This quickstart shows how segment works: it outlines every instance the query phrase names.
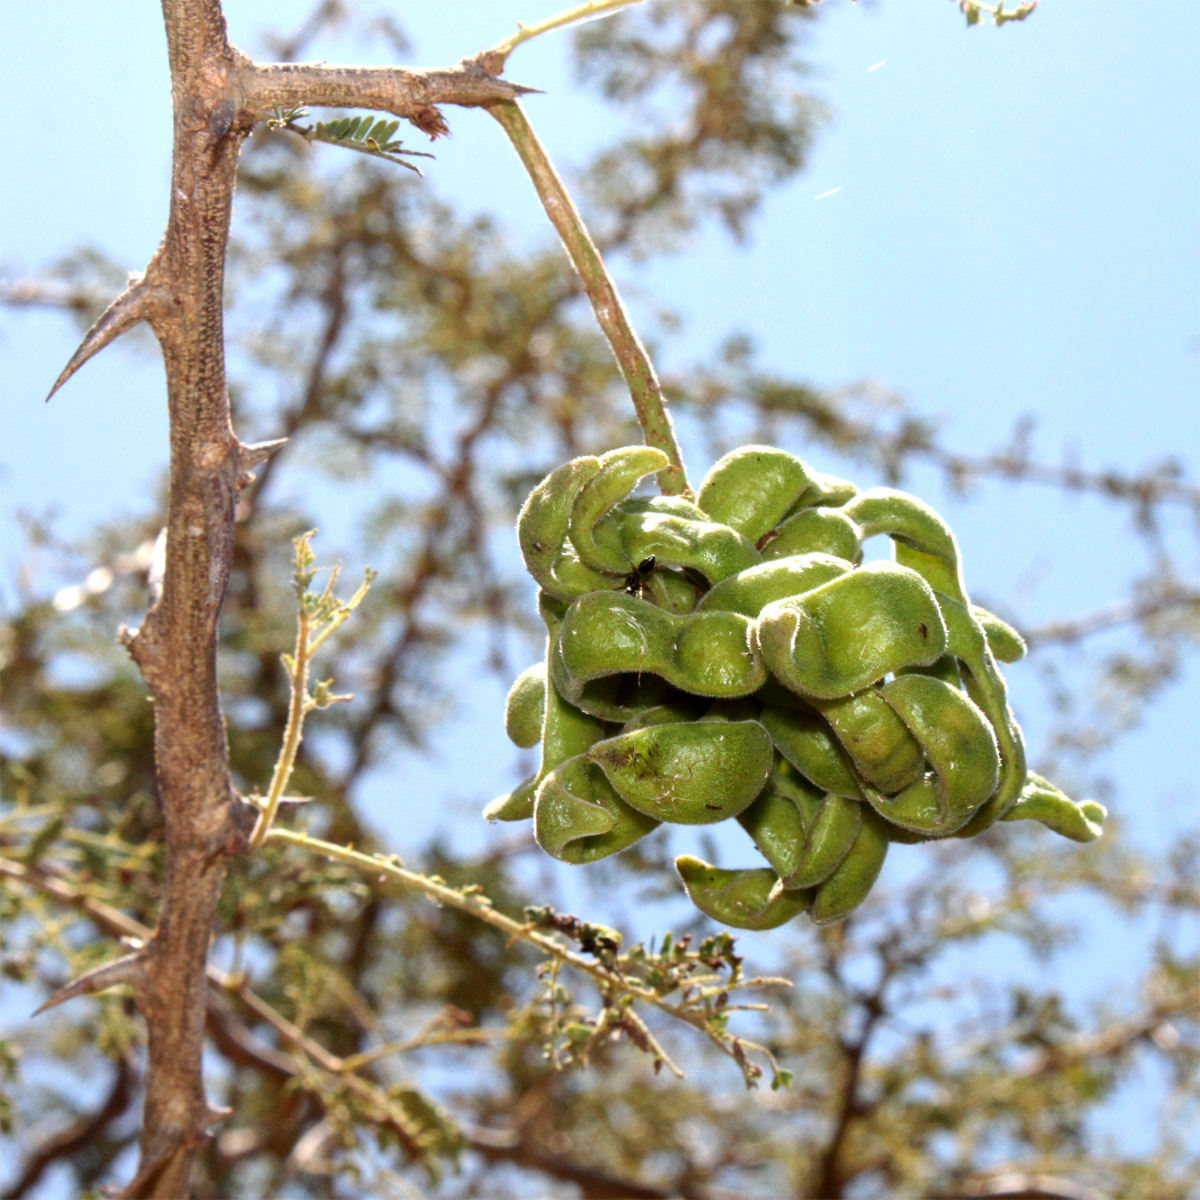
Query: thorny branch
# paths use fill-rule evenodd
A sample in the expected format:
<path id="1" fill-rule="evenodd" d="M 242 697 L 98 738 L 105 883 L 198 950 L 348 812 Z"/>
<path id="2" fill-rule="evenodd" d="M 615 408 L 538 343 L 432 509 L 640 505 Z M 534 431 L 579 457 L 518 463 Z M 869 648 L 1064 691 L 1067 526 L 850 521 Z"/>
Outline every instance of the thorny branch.
<path id="1" fill-rule="evenodd" d="M 278 1081 L 288 1082 L 302 1078 L 296 1054 L 335 1084 L 349 1088 L 384 1120 L 395 1116 L 378 1084 L 363 1073 L 378 1060 L 432 1044 L 469 1043 L 491 1040 L 495 1032 L 483 1029 L 439 1029 L 433 1026 L 414 1037 L 376 1047 L 346 1058 L 332 1053 L 251 990 L 244 979 L 208 964 L 206 972 L 210 985 L 205 1010 L 206 1030 L 219 1050 L 238 1065 L 252 1065 Z M 681 1007 L 656 997 L 654 993 L 566 948 L 555 939 L 493 911 L 482 898 L 461 893 L 434 880 L 378 859 L 373 861 L 373 874 L 383 870 L 434 899 L 451 903 L 525 941 L 610 988 L 632 994 L 697 1027 L 701 1024 Z M 466 1144 L 486 1158 L 503 1160 L 610 1194 L 653 1198 L 677 1193 L 586 1168 L 566 1157 L 550 1155 L 530 1147 L 515 1133 L 484 1127 L 469 1127 L 463 1132 Z M 138 921 L 101 902 L 48 863 L 32 867 L 0 857 L 0 876 L 38 891 L 88 917 L 103 933 L 139 944 L 151 936 L 151 931 Z M 278 1050 L 262 1040 L 231 1010 L 231 1000 L 250 1017 L 270 1027 L 287 1051 Z M 271 837 L 311 848 L 321 846 L 314 840 L 275 829 Z M 238 1136 L 218 1139 L 218 1148 L 234 1155 L 247 1152 Z M 686 1194 L 702 1200 L 731 1200 L 728 1193 L 689 1189 Z M 784 980 L 745 980 L 744 987 Z M 46 1146 L 48 1163 L 61 1152 Z M 29 1160 L 22 1178 L 30 1175 L 36 1160 Z M 122 1074 L 125 1096 L 133 1082 Z M 104 1125 L 113 1118 L 104 1105 Z M 95 1114 L 88 1125 L 101 1121 L 101 1114 Z"/>
<path id="2" fill-rule="evenodd" d="M 639 1000 L 700 1031 L 713 1046 L 739 1063 L 749 1086 L 762 1071 L 748 1062 L 748 1052 L 758 1052 L 774 1064 L 771 1054 L 763 1047 L 714 1027 L 700 1008 L 667 1000 L 662 994 L 609 966 L 571 950 L 529 922 L 520 922 L 496 910 L 487 898 L 470 889 L 454 889 L 437 878 L 410 871 L 388 856 L 371 855 L 297 832 L 276 827 L 268 838 L 350 865 L 368 877 L 395 882 L 445 906 L 463 911 L 583 974 L 588 975 L 604 992 Z M 727 990 L 766 986 L 790 987 L 790 981 L 780 978 L 752 978 L 725 985 Z M 684 1074 L 651 1038 L 650 1049 L 678 1078 Z"/>
<path id="3" fill-rule="evenodd" d="M 243 849 L 252 812 L 240 804 L 231 785 L 216 671 L 217 622 L 232 566 L 236 496 L 271 449 L 241 444 L 231 427 L 224 363 L 224 263 L 239 150 L 255 124 L 271 106 L 352 104 L 393 113 L 434 137 L 447 129 L 438 104 L 481 105 L 511 100 L 527 89 L 495 79 L 476 64 L 426 72 L 381 68 L 343 68 L 314 64 L 256 64 L 228 43 L 219 0 L 178 0 L 163 4 L 175 110 L 169 219 L 163 242 L 146 269 L 100 316 L 54 384 L 52 395 L 83 363 L 137 323 L 147 322 L 160 342 L 167 377 L 171 458 L 165 570 L 161 594 L 137 630 L 124 630 L 122 638 L 154 695 L 157 786 L 166 824 L 167 868 L 158 926 L 123 969 L 147 1026 L 149 1049 L 140 1164 L 125 1196 L 186 1196 L 191 1162 L 209 1127 L 224 1116 L 206 1104 L 201 1070 L 207 953 L 219 894 L 229 860 Z"/>

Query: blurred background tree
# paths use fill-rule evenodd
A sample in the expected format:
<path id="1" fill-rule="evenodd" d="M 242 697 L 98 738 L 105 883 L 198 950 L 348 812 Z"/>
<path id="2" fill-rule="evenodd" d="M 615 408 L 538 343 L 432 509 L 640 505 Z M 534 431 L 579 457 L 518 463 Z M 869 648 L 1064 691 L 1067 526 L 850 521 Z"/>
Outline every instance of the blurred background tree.
<path id="1" fill-rule="evenodd" d="M 825 112 L 809 78 L 815 5 L 674 0 L 582 26 L 570 42 L 575 85 L 603 97 L 624 132 L 576 164 L 571 183 L 607 259 L 635 287 L 630 300 L 656 344 L 694 476 L 737 442 L 769 440 L 859 482 L 934 487 L 953 504 L 991 496 L 964 542 L 968 570 L 1036 569 L 1010 532 L 1014 512 L 1068 527 L 1084 504 L 1101 504 L 1103 595 L 1082 586 L 1064 618 L 1033 623 L 999 597 L 983 599 L 1022 626 L 1034 648 L 1024 718 L 1035 765 L 1109 804 L 1113 818 L 1102 842 L 1079 849 L 1020 826 L 894 858 L 868 904 L 843 925 L 704 943 L 716 929 L 678 900 L 670 856 L 695 845 L 676 829 L 582 872 L 548 863 L 522 829 L 475 829 L 482 804 L 524 774 L 495 738 L 504 686 L 539 651 L 535 612 L 510 529 L 528 487 L 561 459 L 639 440 L 619 376 L 558 244 L 440 195 L 432 180 L 260 128 L 244 153 L 230 266 L 231 389 L 242 440 L 290 439 L 244 495 L 221 667 L 235 780 L 246 792 L 264 783 L 279 748 L 289 694 L 278 654 L 291 644 L 290 537 L 320 525 L 317 554 L 374 566 L 380 578 L 322 668 L 354 701 L 313 719 L 294 783 L 306 827 L 334 842 L 391 852 L 453 886 L 476 885 L 505 914 L 545 905 L 618 928 L 666 971 L 681 953 L 794 982 L 755 996 L 768 1010 L 733 1014 L 731 1028 L 767 1046 L 792 1077 L 791 1087 L 746 1089 L 742 1072 L 699 1034 L 660 1017 L 600 1027 L 613 998 L 471 915 L 278 846 L 236 865 L 226 888 L 208 1019 L 211 1096 L 234 1111 L 202 1153 L 199 1196 L 908 1196 L 1187 1197 L 1200 1183 L 1195 1136 L 1197 835 L 1174 813 L 1153 838 L 1138 829 L 1153 792 L 1151 768 L 1106 779 L 1105 749 L 1174 702 L 1196 637 L 1200 590 L 1188 580 L 1200 491 L 1176 456 L 1137 470 L 1038 459 L 1025 422 L 994 452 L 956 450 L 935 416 L 872 384 L 818 385 L 777 368 L 737 323 L 708 346 L 644 290 L 657 264 L 710 243 L 712 226 L 751 241 L 768 196 L 802 172 Z M 109 993 L 28 1022 L 30 1007 L 155 917 L 162 862 L 146 689 L 112 632 L 141 618 L 161 506 L 144 496 L 141 509 L 65 538 L 48 518 L 26 518 L 24 555 L 5 592 L 3 842 L 5 1195 L 85 1194 L 129 1173 L 136 1145 L 142 1051 L 130 1001 Z M 394 58 L 407 52 L 404 30 L 377 10 L 325 0 L 269 53 L 302 59 L 359 36 Z M 34 278 L 9 277 L 3 299 L 96 314 L 121 278 L 104 254 L 85 252 Z M 560 937 L 600 963 L 594 931 L 560 919 Z M 651 1035 L 666 1045 L 687 1079 L 657 1072 Z M 1096 963 L 1108 955 L 1127 963 L 1116 990 Z M 782 302 L 748 289 L 737 294 L 748 312 Z M 500 31 L 490 24 L 458 47 L 465 54 Z M 709 304 L 735 289 L 714 277 Z M 1132 1112 L 1136 1138 L 1112 1133 Z M 1181 451 L 1164 428 L 1163 455 Z"/>

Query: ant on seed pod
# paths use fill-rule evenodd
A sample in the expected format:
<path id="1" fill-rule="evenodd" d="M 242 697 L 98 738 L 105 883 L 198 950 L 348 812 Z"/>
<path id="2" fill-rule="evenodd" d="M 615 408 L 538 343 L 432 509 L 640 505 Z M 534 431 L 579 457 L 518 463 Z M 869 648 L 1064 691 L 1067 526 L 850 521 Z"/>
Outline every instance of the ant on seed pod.
<path id="1" fill-rule="evenodd" d="M 644 584 L 654 570 L 656 561 L 654 555 L 650 555 L 638 563 L 633 571 L 626 576 L 624 583 L 624 590 L 627 594 L 641 598 Z"/>

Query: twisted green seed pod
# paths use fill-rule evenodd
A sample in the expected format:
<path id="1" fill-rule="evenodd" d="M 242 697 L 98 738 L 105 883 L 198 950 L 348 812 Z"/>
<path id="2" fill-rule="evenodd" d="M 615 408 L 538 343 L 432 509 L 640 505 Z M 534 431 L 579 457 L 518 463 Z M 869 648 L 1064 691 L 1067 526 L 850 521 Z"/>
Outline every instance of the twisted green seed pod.
<path id="1" fill-rule="evenodd" d="M 750 694 L 766 680 L 766 669 L 750 642 L 752 621 L 740 614 L 717 611 L 674 616 L 642 599 L 622 593 L 594 593 L 580 597 L 568 609 L 550 657 L 550 676 L 566 699 L 579 704 L 587 683 L 613 674 L 656 675 L 685 692 L 715 697 L 732 697 Z"/>
<path id="2" fill-rule="evenodd" d="M 796 508 L 821 504 L 836 505 L 844 503 L 856 490 L 853 485 L 813 471 L 791 454 L 773 447 L 753 445 L 740 448 L 726 455 L 715 464 L 701 483 L 696 502 L 714 520 L 732 527 L 755 543 L 768 533 Z"/>
<path id="3" fill-rule="evenodd" d="M 804 593 L 842 576 L 852 570 L 852 563 L 824 554 L 814 553 L 780 559 L 750 567 L 716 584 L 696 604 L 697 611 L 723 610 L 740 613 L 749 617 L 757 617 L 767 604 Z"/>
<path id="4" fill-rule="evenodd" d="M 926 835 L 944 836 L 959 830 L 995 791 L 999 776 L 999 754 L 993 729 L 982 712 L 962 692 L 934 677 L 906 674 L 882 686 L 880 694 L 899 716 L 920 745 L 932 770 L 890 798 L 868 789 L 868 797 L 875 809 L 890 822 Z"/>
<path id="5" fill-rule="evenodd" d="M 599 458 L 597 467 L 577 493 L 569 513 L 568 534 L 578 556 L 588 567 L 620 576 L 629 571 L 632 563 L 623 546 L 616 518 L 608 514 L 643 477 L 658 471 L 669 463 L 668 455 L 651 446 L 631 446 L 610 451 Z"/>
<path id="6" fill-rule="evenodd" d="M 542 759 L 538 772 L 518 786 L 514 791 L 491 802 L 484 810 L 485 819 L 507 821 L 528 819 L 533 813 L 536 790 L 548 773 L 563 762 L 583 753 L 604 736 L 605 728 L 601 721 L 565 701 L 553 683 L 546 683 L 544 674 L 541 692 L 542 727 L 540 732 Z M 546 625 L 548 643 L 552 643 L 557 636 L 562 617 L 561 606 L 543 594 L 539 599 L 539 611 Z M 526 705 L 529 700 L 528 690 L 532 685 L 526 684 Z"/>
<path id="7" fill-rule="evenodd" d="M 536 772 L 523 780 L 510 792 L 493 799 L 483 810 L 483 817 L 490 821 L 509 821 L 528 820 L 533 814 L 536 789 L 541 781 L 540 772 Z"/>
<path id="8" fill-rule="evenodd" d="M 781 682 L 800 695 L 833 699 L 850 694 L 903 667 L 934 663 L 946 649 L 946 629 L 930 586 L 916 572 L 889 563 L 872 563 L 801 595 L 765 606 L 755 627 L 758 645 L 770 670 Z"/>
<path id="9" fill-rule="evenodd" d="M 924 756 L 921 747 L 894 709 L 883 698 L 878 689 L 869 688 L 861 692 L 832 701 L 816 700 L 812 702 L 825 720 L 853 762 L 860 780 L 884 793 L 896 793 L 919 779 L 924 769 Z"/>
<path id="10" fill-rule="evenodd" d="M 806 823 L 803 850 L 794 869 L 781 877 L 782 886 L 789 889 L 808 889 L 821 884 L 831 877 L 845 859 L 856 842 L 862 825 L 864 807 L 857 801 L 831 794 L 823 796 Z"/>
<path id="11" fill-rule="evenodd" d="M 649 496 L 630 496 L 616 505 L 615 512 L 618 517 L 635 514 L 658 513 L 702 522 L 711 520 L 707 514 L 692 501 L 677 495 L 653 495 Z"/>
<path id="12" fill-rule="evenodd" d="M 760 550 L 765 560 L 811 553 L 823 553 L 859 564 L 862 556 L 861 544 L 862 535 L 857 525 L 841 509 L 825 507 L 803 509 L 782 522 Z"/>
<path id="13" fill-rule="evenodd" d="M 984 631 L 989 648 L 996 659 L 1007 664 L 1014 663 L 1021 660 L 1027 652 L 1027 645 L 1019 632 L 996 615 L 977 605 L 970 605 L 970 612 Z"/>
<path id="14" fill-rule="evenodd" d="M 736 816 L 770 867 L 728 871 L 684 855 L 677 863 L 689 895 L 703 912 L 728 924 L 765 930 L 807 910 L 815 923 L 839 921 L 867 897 L 891 843 L 972 836 L 1000 820 L 1034 819 L 1079 842 L 1098 837 L 1106 813 L 1101 805 L 1074 803 L 1026 767 L 1024 745 L 997 661 L 1016 662 L 1026 649 L 1017 631 L 968 600 L 955 538 L 940 516 L 917 498 L 883 487 L 859 494 L 853 484 L 817 474 L 784 450 L 747 446 L 716 463 L 696 498 L 627 496 L 639 479 L 665 466 L 661 452 L 641 446 L 573 460 L 552 472 L 533 490 L 519 517 L 518 534 L 548 631 L 546 664 L 522 673 L 506 702 L 506 729 L 522 748 L 543 741 L 540 770 L 486 810 L 500 820 L 533 817 L 535 836 L 551 855 L 572 863 L 591 862 L 631 845 L 661 821 L 703 825 Z M 863 539 L 879 533 L 891 537 L 895 562 L 860 565 Z"/>
<path id="15" fill-rule="evenodd" d="M 861 808 L 862 823 L 850 849 L 832 874 L 817 888 L 809 913 L 813 922 L 819 925 L 830 924 L 842 920 L 865 900 L 881 870 L 888 850 L 889 838 L 887 823 L 869 808 Z"/>
<path id="16" fill-rule="evenodd" d="M 875 488 L 859 494 L 845 505 L 843 512 L 861 528 L 863 538 L 882 533 L 890 536 L 894 544 L 896 562 L 914 569 L 935 589 L 965 604 L 966 600 L 957 545 L 949 526 L 929 505 L 906 493 L 888 488 Z"/>
<path id="17" fill-rule="evenodd" d="M 981 832 L 1003 816 L 1016 802 L 1027 775 L 1023 736 L 1007 702 L 1006 687 L 981 624 L 967 607 L 948 596 L 939 594 L 938 599 L 948 631 L 948 651 L 959 660 L 965 671 L 963 682 L 967 694 L 988 718 L 996 738 L 1001 761 L 999 781 L 995 792 L 967 823 L 955 835 L 969 837 Z"/>
<path id="18" fill-rule="evenodd" d="M 736 817 L 777 876 L 789 875 L 797 869 L 805 848 L 807 830 L 824 796 L 796 774 L 785 761 L 776 761 L 766 784 L 756 799 Z"/>
<path id="19" fill-rule="evenodd" d="M 542 590 L 556 599 L 565 601 L 589 591 L 610 586 L 609 577 L 583 563 L 567 540 L 571 513 L 576 497 L 587 481 L 599 468 L 599 460 L 593 457 L 581 457 L 564 464 L 552 472 L 533 489 L 519 513 L 517 523 L 518 540 L 527 568 Z"/>
<path id="20" fill-rule="evenodd" d="M 602 769 L 610 784 L 626 804 L 654 818 L 680 824 L 710 824 L 738 814 L 748 806 L 762 790 L 772 766 L 773 748 L 767 731 L 756 721 L 653 724 L 593 744 L 586 757 Z"/>
<path id="21" fill-rule="evenodd" d="M 693 610 L 702 592 L 702 587 L 682 572 L 669 569 L 654 569 L 644 576 L 639 575 L 641 595 L 648 598 L 658 607 L 675 615 L 685 615 Z"/>
<path id="22" fill-rule="evenodd" d="M 864 793 L 853 762 L 832 732 L 828 723 L 815 713 L 807 710 L 764 707 L 759 719 L 768 731 L 779 753 L 805 779 L 822 793 L 832 793 L 855 799 L 864 798 Z"/>
<path id="23" fill-rule="evenodd" d="M 506 734 L 514 744 L 523 749 L 530 749 L 541 740 L 544 722 L 546 693 L 546 673 L 545 662 L 541 661 L 532 665 L 520 674 L 511 686 L 506 699 L 505 722 Z"/>
<path id="24" fill-rule="evenodd" d="M 533 812 L 534 836 L 539 845 L 553 857 L 572 864 L 593 862 L 628 848 L 658 825 L 658 820 L 627 805 L 610 785 L 603 772 L 582 754 L 566 760 L 548 773 L 537 788 Z"/>
<path id="25" fill-rule="evenodd" d="M 775 872 L 767 868 L 747 869 L 721 869 L 689 854 L 675 858 L 675 866 L 693 904 L 711 918 L 732 927 L 753 930 L 764 930 L 780 926 L 804 911 L 810 898 L 805 892 L 780 890 Z"/>
<path id="26" fill-rule="evenodd" d="M 1055 832 L 1074 841 L 1087 843 L 1101 836 L 1108 810 L 1095 801 L 1073 802 L 1061 791 L 1041 776 L 1031 771 L 1017 803 L 1001 819 L 1008 821 L 1027 819 L 1037 820 Z"/>
<path id="27" fill-rule="evenodd" d="M 639 563 L 652 556 L 658 564 L 686 568 L 699 573 L 711 585 L 761 562 L 761 556 L 749 540 L 728 526 L 710 521 L 699 521 L 659 511 L 627 512 L 620 517 L 619 524 L 623 546 L 630 562 Z"/>

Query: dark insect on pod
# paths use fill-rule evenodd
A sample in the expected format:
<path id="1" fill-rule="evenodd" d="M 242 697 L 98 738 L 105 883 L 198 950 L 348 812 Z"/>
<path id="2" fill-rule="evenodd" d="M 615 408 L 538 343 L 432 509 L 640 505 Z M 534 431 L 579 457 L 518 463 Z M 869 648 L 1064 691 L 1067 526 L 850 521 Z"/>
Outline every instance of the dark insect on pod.
<path id="1" fill-rule="evenodd" d="M 654 571 L 656 560 L 655 555 L 649 555 L 640 561 L 632 572 L 625 577 L 624 589 L 627 594 L 637 596 L 641 595 L 644 582 Z"/>

